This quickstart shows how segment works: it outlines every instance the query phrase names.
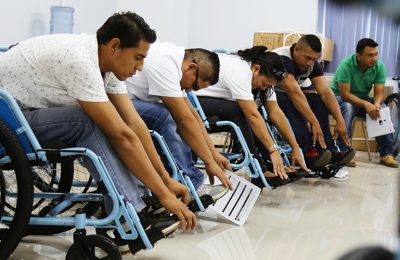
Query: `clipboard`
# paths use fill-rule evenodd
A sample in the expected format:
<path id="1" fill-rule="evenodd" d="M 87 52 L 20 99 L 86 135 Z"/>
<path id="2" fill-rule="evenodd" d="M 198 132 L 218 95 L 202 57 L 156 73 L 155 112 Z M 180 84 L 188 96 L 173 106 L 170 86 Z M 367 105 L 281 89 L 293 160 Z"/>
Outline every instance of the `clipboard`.
<path id="1" fill-rule="evenodd" d="M 373 120 L 367 113 L 366 116 L 366 124 L 368 135 L 368 137 L 375 137 L 385 135 L 392 133 L 396 132 L 395 131 L 391 118 L 390 111 L 389 107 L 385 107 L 380 109 L 380 116 L 377 120 Z"/>

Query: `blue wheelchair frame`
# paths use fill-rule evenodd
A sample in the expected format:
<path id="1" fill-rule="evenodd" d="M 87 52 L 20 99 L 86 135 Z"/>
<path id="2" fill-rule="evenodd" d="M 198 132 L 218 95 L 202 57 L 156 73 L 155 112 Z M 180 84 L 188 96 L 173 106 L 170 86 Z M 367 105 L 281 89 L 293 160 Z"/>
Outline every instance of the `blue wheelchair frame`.
<path id="1" fill-rule="evenodd" d="M 149 131 L 151 135 L 157 142 L 160 146 L 164 154 L 164 155 L 167 160 L 171 170 L 172 170 L 172 178 L 179 181 L 189 189 L 190 194 L 194 199 L 200 210 L 200 211 L 204 212 L 205 210 L 204 206 L 201 201 L 191 180 L 188 176 L 184 175 L 183 171 L 180 169 L 173 157 L 171 152 L 168 147 L 166 142 L 162 136 L 154 130 Z"/>
<path id="2" fill-rule="evenodd" d="M 134 240 L 140 237 L 144 245 L 147 249 L 154 248 L 148 237 L 133 206 L 130 202 L 126 202 L 118 192 L 101 158 L 90 150 L 85 148 L 76 147 L 74 148 L 58 149 L 61 157 L 67 157 L 75 155 L 84 156 L 92 162 L 96 169 L 99 175 L 97 183 L 104 186 L 112 203 L 112 209 L 106 217 L 101 219 L 97 219 L 87 218 L 85 213 L 79 213 L 72 217 L 54 216 L 61 212 L 74 202 L 79 201 L 91 202 L 92 201 L 103 201 L 103 194 L 99 193 L 81 194 L 73 194 L 69 193 L 65 194 L 60 193 L 48 192 L 34 193 L 34 198 L 38 198 L 55 199 L 65 195 L 65 200 L 59 204 L 45 217 L 30 217 L 29 225 L 64 226 L 74 226 L 78 229 L 83 229 L 87 226 L 91 226 L 99 228 L 116 228 L 121 237 L 126 240 Z M 1 113 L 0 118 L 16 135 L 19 141 L 22 145 L 30 162 L 35 160 L 47 163 L 46 153 L 48 150 L 42 148 L 25 118 L 17 103 L 9 93 L 0 89 L 0 109 Z M 130 229 L 129 233 L 124 229 L 121 223 L 121 219 L 125 220 Z M 2 216 L 0 222 L 8 222 L 12 221 L 12 217 L 8 216 Z M 0 160 L 0 165 L 7 163 L 10 159 L 7 155 Z M 11 196 L 16 196 L 16 194 L 7 194 Z"/>
<path id="3" fill-rule="evenodd" d="M 236 124 L 230 121 L 218 121 L 214 123 L 210 123 L 207 118 L 194 92 L 192 91 L 187 93 L 187 97 L 194 108 L 200 116 L 204 124 L 207 129 L 211 129 L 214 125 L 218 127 L 228 126 L 233 130 L 236 135 L 243 152 L 243 154 L 224 154 L 230 161 L 243 157 L 243 160 L 239 163 L 232 163 L 231 165 L 232 169 L 237 170 L 241 169 L 246 166 L 246 172 L 250 178 L 256 178 L 260 177 L 263 183 L 266 188 L 271 189 L 263 173 L 259 163 L 254 157 L 251 153 L 240 129 Z"/>

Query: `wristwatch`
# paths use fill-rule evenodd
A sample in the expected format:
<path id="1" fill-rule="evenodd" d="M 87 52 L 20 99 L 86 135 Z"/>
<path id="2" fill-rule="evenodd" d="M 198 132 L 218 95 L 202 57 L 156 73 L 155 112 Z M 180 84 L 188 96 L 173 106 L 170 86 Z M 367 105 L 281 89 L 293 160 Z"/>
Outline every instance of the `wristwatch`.
<path id="1" fill-rule="evenodd" d="M 274 143 L 271 147 L 267 147 L 267 149 L 269 153 L 273 153 L 273 152 L 278 150 L 278 146 L 275 144 Z"/>

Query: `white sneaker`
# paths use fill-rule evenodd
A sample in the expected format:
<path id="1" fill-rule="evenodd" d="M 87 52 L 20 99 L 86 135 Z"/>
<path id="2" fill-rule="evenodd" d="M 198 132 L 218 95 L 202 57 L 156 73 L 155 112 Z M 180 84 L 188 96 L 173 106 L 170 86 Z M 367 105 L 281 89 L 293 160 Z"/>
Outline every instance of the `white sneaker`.
<path id="1" fill-rule="evenodd" d="M 331 178 L 331 179 L 339 181 L 346 181 L 348 179 L 349 175 L 347 170 L 345 170 L 342 168 L 343 169 L 339 169 L 339 171 L 332 177 Z"/>
<path id="2" fill-rule="evenodd" d="M 207 195 L 211 196 L 214 202 L 215 202 L 227 193 L 229 189 L 223 186 L 222 184 L 218 185 L 203 184 L 201 185 L 200 185 L 196 191 L 199 197 L 204 196 L 202 195 Z"/>

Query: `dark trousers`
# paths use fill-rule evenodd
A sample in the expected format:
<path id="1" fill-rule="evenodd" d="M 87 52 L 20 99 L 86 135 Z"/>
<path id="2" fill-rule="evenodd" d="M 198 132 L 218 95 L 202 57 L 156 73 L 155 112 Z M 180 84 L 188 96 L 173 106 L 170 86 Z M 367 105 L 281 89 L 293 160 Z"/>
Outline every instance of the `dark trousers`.
<path id="1" fill-rule="evenodd" d="M 308 128 L 306 119 L 296 109 L 286 93 L 277 91 L 277 100 L 280 107 L 288 119 L 294 133 L 296 139 L 304 154 L 309 149 L 313 147 L 312 140 L 312 134 Z M 334 151 L 335 147 L 334 143 L 330 129 L 329 118 L 329 113 L 327 109 L 321 99 L 319 95 L 314 93 L 305 93 L 309 105 L 314 113 L 319 123 L 324 134 L 325 141 L 328 149 Z M 317 148 L 320 148 L 318 144 L 317 142 Z"/>

